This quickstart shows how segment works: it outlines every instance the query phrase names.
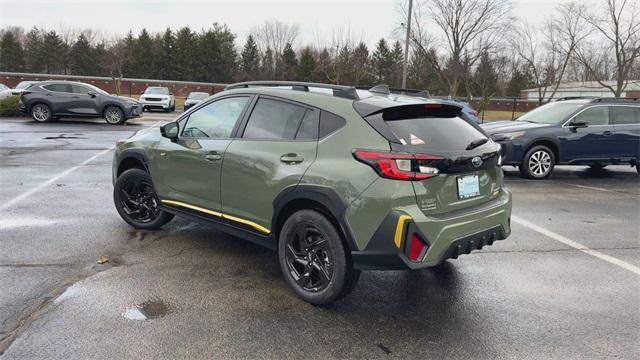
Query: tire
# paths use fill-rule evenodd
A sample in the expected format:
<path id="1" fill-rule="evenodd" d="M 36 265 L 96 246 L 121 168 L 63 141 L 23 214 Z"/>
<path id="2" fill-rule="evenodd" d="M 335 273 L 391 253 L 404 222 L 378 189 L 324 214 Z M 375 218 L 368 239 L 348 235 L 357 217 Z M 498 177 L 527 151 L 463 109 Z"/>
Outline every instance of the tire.
<path id="1" fill-rule="evenodd" d="M 556 163 L 555 154 L 547 146 L 541 145 L 537 145 L 528 150 L 525 155 L 522 162 L 519 167 L 521 175 L 526 178 L 534 179 L 538 180 L 546 178 L 551 175 Z"/>
<path id="2" fill-rule="evenodd" d="M 52 120 L 53 116 L 51 108 L 48 105 L 40 103 L 35 105 L 31 108 L 31 116 L 34 121 L 39 122 L 48 122 Z"/>
<path id="3" fill-rule="evenodd" d="M 175 103 L 171 108 L 171 112 L 174 112 L 175 110 Z"/>
<path id="4" fill-rule="evenodd" d="M 358 282 L 360 271 L 353 270 L 351 261 L 338 231 L 335 227 L 324 215 L 312 210 L 300 210 L 290 216 L 285 222 L 280 233 L 278 245 L 278 255 L 282 273 L 287 283 L 297 296 L 307 302 L 317 305 L 321 305 L 330 303 L 349 294 Z"/>
<path id="5" fill-rule="evenodd" d="M 115 125 L 119 125 L 123 124 L 126 120 L 126 119 L 123 112 L 119 107 L 115 106 L 109 106 L 104 109 L 103 116 L 104 114 L 104 119 L 108 124 Z"/>
<path id="6" fill-rule="evenodd" d="M 132 226 L 139 229 L 154 230 L 159 228 L 169 222 L 175 216 L 158 208 L 159 202 L 153 185 L 151 176 L 145 171 L 140 169 L 129 169 L 119 176 L 115 183 L 113 196 L 116 209 L 123 220 Z"/>

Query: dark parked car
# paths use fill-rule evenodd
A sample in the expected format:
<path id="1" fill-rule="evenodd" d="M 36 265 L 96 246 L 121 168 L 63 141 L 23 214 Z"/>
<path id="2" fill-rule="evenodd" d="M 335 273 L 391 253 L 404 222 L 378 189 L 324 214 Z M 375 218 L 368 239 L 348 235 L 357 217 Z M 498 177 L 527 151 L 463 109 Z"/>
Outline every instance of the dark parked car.
<path id="1" fill-rule="evenodd" d="M 610 164 L 628 164 L 638 169 L 640 154 L 640 103 L 637 99 L 589 98 L 556 101 L 534 109 L 514 121 L 504 121 L 489 123 L 482 126 L 493 140 L 501 144 L 505 156 L 503 164 L 517 166 L 523 176 L 534 179 L 543 179 L 551 174 L 555 165 L 588 165 L 594 167 L 603 167 Z"/>
<path id="2" fill-rule="evenodd" d="M 193 106 L 197 104 L 210 96 L 210 94 L 206 92 L 190 92 L 185 101 L 184 106 L 184 111 L 186 111 Z"/>
<path id="3" fill-rule="evenodd" d="M 121 124 L 130 118 L 142 116 L 142 107 L 136 99 L 111 95 L 104 91 L 92 85 L 78 82 L 58 81 L 46 81 L 33 84 L 21 92 L 20 103 L 20 111 L 31 116 L 35 121 L 46 122 L 61 116 L 70 117 L 79 117 L 92 118 L 103 117 L 108 124 Z"/>

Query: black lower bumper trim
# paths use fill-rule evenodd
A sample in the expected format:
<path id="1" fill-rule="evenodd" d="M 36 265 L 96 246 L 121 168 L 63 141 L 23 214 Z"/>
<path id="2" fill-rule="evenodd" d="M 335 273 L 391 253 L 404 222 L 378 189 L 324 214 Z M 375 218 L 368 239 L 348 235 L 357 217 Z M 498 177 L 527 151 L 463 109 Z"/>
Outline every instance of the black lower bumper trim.
<path id="1" fill-rule="evenodd" d="M 448 247 L 442 254 L 437 261 L 427 262 L 414 262 L 410 261 L 398 251 L 389 250 L 379 251 L 365 250 L 351 252 L 354 268 L 364 270 L 411 270 L 425 268 L 435 266 L 450 258 L 454 259 L 463 254 L 468 254 L 475 250 L 479 250 L 486 246 L 492 245 L 495 241 L 507 238 L 509 234 L 500 224 L 498 226 L 452 241 Z"/>

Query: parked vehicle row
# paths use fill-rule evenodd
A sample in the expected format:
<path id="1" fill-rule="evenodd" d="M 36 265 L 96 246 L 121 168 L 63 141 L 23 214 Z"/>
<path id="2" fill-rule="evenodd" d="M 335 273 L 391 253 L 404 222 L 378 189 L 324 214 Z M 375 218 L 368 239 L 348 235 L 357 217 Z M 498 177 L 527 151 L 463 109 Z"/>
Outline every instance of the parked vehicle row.
<path id="1" fill-rule="evenodd" d="M 522 176 L 533 179 L 544 179 L 551 175 L 555 165 L 588 165 L 595 168 L 600 168 L 610 165 L 627 164 L 635 167 L 640 175 L 640 102 L 636 99 L 592 98 L 590 99 L 573 99 L 556 101 L 539 107 L 523 115 L 515 121 L 503 121 L 484 124 L 483 127 L 493 140 L 501 144 L 504 156 L 504 164 L 518 166 Z"/>

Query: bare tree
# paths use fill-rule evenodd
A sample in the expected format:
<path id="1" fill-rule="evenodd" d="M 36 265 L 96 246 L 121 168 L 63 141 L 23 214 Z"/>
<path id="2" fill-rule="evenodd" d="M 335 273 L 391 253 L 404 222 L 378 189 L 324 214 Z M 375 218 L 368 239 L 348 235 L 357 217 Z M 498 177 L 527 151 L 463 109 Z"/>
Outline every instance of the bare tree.
<path id="1" fill-rule="evenodd" d="M 576 51 L 578 45 L 589 35 L 589 31 L 585 29 L 584 23 L 581 19 L 581 14 L 585 11 L 583 6 L 573 3 L 559 5 L 555 10 L 557 15 L 547 20 L 541 28 L 533 28 L 525 22 L 515 33 L 511 40 L 512 47 L 533 76 L 538 92 L 538 103 L 542 104 L 545 100 L 553 98 L 565 76 L 567 68 Z"/>
<path id="2" fill-rule="evenodd" d="M 450 95 L 457 96 L 462 83 L 468 78 L 470 71 L 482 53 L 489 50 L 499 42 L 507 31 L 511 22 L 511 0 L 423 0 L 416 2 L 412 16 L 415 21 L 410 34 L 412 45 L 425 55 L 435 48 L 445 53 L 436 58 L 432 65 Z M 427 19 L 431 19 L 441 31 L 439 38 L 427 31 Z M 404 19 L 408 15 L 405 10 L 401 10 Z"/>
<path id="3" fill-rule="evenodd" d="M 123 67 L 128 55 L 126 46 L 124 40 L 120 39 L 115 39 L 108 49 L 104 65 L 113 80 L 115 89 L 114 90 L 117 95 L 121 95 L 121 84 L 123 76 Z"/>
<path id="4" fill-rule="evenodd" d="M 274 68 L 278 68 L 280 64 L 282 52 L 287 44 L 295 45 L 296 40 L 299 34 L 299 26 L 296 24 L 289 24 L 276 20 L 269 20 L 262 24 L 253 28 L 251 32 L 255 38 L 261 51 L 264 54 L 269 48 L 273 54 Z"/>
<path id="5" fill-rule="evenodd" d="M 593 78 L 602 86 L 610 90 L 615 97 L 620 97 L 627 85 L 640 55 L 640 6 L 637 0 L 607 0 L 606 10 L 602 12 L 586 12 L 580 16 L 592 27 L 597 38 L 578 47 L 576 54 L 576 58 L 587 70 Z M 605 82 L 611 79 L 615 81 L 614 86 Z M 608 55 L 612 55 L 614 59 L 609 59 Z"/>

